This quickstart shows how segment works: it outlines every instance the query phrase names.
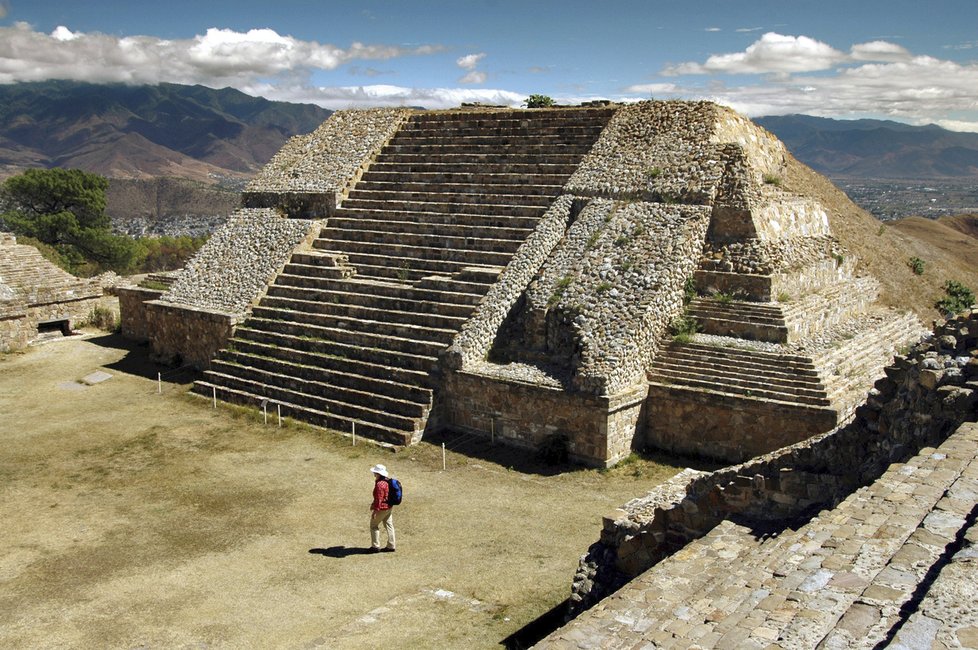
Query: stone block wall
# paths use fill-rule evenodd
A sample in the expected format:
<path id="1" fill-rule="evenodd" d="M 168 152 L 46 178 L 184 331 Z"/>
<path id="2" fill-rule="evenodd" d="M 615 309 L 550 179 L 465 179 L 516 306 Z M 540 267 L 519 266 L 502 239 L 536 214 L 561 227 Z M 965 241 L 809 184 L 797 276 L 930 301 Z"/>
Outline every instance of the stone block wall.
<path id="1" fill-rule="evenodd" d="M 151 331 L 151 357 L 156 361 L 170 365 L 191 365 L 198 369 L 206 369 L 219 349 L 223 348 L 232 335 L 235 327 L 243 320 L 243 316 L 169 304 L 158 300 L 145 303 L 144 309 L 146 330 Z"/>
<path id="2" fill-rule="evenodd" d="M 163 291 L 137 287 L 118 287 L 115 291 L 118 296 L 120 308 L 120 325 L 123 336 L 129 339 L 142 342 L 151 340 L 154 333 L 150 326 L 149 309 L 146 303 L 157 300 L 163 293 Z"/>
<path id="3" fill-rule="evenodd" d="M 436 400 L 439 425 L 455 430 L 477 433 L 486 437 L 494 435 L 496 439 L 523 448 L 536 449 L 550 437 L 557 435 L 565 436 L 572 461 L 590 466 L 607 468 L 631 453 L 636 430 L 641 428 L 641 412 L 646 392 L 644 386 L 611 397 L 569 393 L 557 387 L 525 382 L 494 375 L 469 372 L 456 372 L 447 377 Z"/>
<path id="4" fill-rule="evenodd" d="M 748 400 L 705 392 L 699 393 L 686 389 L 681 391 L 665 386 L 652 385 L 649 390 L 645 427 L 645 445 L 681 455 L 698 456 L 729 462 L 740 462 L 762 454 L 772 449 L 787 446 L 837 426 L 837 413 L 829 408 L 805 407 L 758 399 Z M 690 428 L 689 422 L 697 422 L 695 429 Z"/>
<path id="5" fill-rule="evenodd" d="M 703 474 L 686 474 L 684 488 L 674 482 L 657 488 L 604 519 L 600 538 L 583 557 L 573 583 L 573 610 L 580 611 L 690 541 L 701 536 L 725 519 L 742 514 L 758 521 L 786 521 L 834 506 L 855 489 L 878 478 L 890 464 L 908 459 L 924 447 L 938 445 L 963 422 L 978 422 L 978 311 L 970 311 L 937 327 L 933 336 L 890 365 L 850 424 L 738 465 Z"/>

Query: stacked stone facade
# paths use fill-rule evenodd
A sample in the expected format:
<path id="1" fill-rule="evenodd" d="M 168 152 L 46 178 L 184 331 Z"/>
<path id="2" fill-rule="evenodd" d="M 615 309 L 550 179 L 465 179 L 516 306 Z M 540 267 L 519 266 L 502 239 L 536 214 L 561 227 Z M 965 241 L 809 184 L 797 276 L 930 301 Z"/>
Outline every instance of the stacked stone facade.
<path id="1" fill-rule="evenodd" d="M 50 323 L 63 323 L 63 329 L 68 331 L 88 319 L 95 307 L 99 306 L 104 291 L 98 280 L 78 279 L 43 258 L 38 250 L 31 246 L 17 244 L 14 235 L 0 233 L 0 353 L 25 347 L 38 337 L 39 329 Z"/>

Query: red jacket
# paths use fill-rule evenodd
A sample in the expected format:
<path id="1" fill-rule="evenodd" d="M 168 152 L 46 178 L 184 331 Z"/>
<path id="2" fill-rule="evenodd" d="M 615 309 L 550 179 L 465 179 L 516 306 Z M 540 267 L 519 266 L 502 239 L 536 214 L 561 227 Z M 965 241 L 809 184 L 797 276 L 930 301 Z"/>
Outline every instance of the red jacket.
<path id="1" fill-rule="evenodd" d="M 388 501 L 389 485 L 387 480 L 383 478 L 378 478 L 375 482 L 373 493 L 373 502 L 370 508 L 375 511 L 391 509 L 387 502 Z"/>

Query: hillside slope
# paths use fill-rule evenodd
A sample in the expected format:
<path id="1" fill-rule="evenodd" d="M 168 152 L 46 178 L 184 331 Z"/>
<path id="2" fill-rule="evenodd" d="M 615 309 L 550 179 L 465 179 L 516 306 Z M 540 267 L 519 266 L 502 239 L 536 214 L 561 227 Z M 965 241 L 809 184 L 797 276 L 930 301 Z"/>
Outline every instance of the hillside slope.
<path id="1" fill-rule="evenodd" d="M 978 241 L 967 238 L 960 229 L 971 227 L 974 221 L 957 219 L 934 221 L 918 218 L 912 218 L 884 224 L 855 204 L 825 177 L 791 157 L 784 183 L 786 189 L 815 197 L 827 207 L 833 232 L 846 248 L 860 259 L 860 266 L 879 279 L 883 288 L 882 301 L 886 304 L 912 309 L 926 322 L 940 316 L 932 305 L 943 295 L 942 284 L 950 279 L 961 281 L 973 289 L 978 289 Z M 914 274 L 908 264 L 913 256 L 926 261 L 925 273 L 920 276 Z"/>

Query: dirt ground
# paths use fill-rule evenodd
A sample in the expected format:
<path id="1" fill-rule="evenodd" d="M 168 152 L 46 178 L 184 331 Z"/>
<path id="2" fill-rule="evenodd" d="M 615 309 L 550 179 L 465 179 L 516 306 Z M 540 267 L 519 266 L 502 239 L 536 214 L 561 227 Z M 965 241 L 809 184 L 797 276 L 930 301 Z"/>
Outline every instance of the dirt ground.
<path id="1" fill-rule="evenodd" d="M 673 474 L 679 468 L 639 458 L 609 471 L 583 470 L 555 473 L 527 463 L 527 454 L 448 437 L 447 469 L 443 471 L 440 439 L 395 452 L 301 425 L 279 427 L 273 411 L 266 426 L 257 412 L 222 406 L 188 395 L 190 375 L 170 375 L 159 395 L 155 368 L 146 359 L 146 351 L 115 336 L 92 333 L 0 357 L 0 646 L 7 648 L 104 648 L 241 647 L 344 648 L 387 647 L 462 648 L 494 647 L 565 600 L 578 558 L 599 535 L 600 516 Z M 373 463 L 384 462 L 405 484 L 405 501 L 395 512 L 399 551 L 392 554 L 364 555 Z M 98 370 L 112 378 L 88 386 L 78 380 Z"/>

